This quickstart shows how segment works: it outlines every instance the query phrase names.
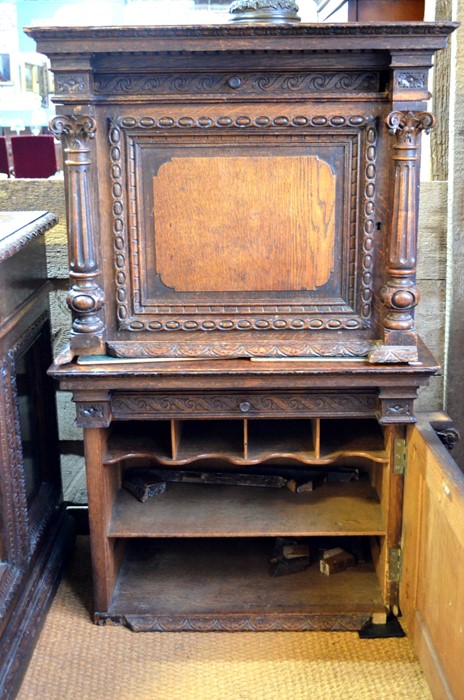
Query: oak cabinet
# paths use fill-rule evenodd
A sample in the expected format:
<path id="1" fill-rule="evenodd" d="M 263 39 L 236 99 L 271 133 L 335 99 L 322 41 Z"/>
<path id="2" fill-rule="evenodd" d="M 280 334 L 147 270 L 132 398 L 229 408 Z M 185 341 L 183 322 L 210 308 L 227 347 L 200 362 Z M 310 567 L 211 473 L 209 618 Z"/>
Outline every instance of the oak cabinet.
<path id="1" fill-rule="evenodd" d="M 404 475 L 409 427 L 415 423 L 414 398 L 438 367 L 415 332 L 414 311 L 420 296 L 415 282 L 418 191 L 421 135 L 432 128 L 427 77 L 434 53 L 443 47 L 455 24 L 409 23 L 325 25 L 213 25 L 183 27 L 29 28 L 54 70 L 58 114 L 51 127 L 63 143 L 69 228 L 72 331 L 69 352 L 60 357 L 50 372 L 75 398 L 78 424 L 84 429 L 95 596 L 95 621 L 119 621 L 137 630 L 358 629 L 398 611 Z M 269 577 L 268 568 L 276 537 L 303 538 L 311 551 L 309 569 L 293 576 Z M 309 494 L 223 483 L 227 474 L 298 480 L 313 470 L 326 482 Z M 135 467 L 161 472 L 168 485 L 165 492 L 141 504 L 122 485 Z M 328 578 L 319 573 L 318 551 L 339 544 L 356 551 L 357 566 Z M 347 483 L 339 478 L 347 468 L 358 477 Z"/>

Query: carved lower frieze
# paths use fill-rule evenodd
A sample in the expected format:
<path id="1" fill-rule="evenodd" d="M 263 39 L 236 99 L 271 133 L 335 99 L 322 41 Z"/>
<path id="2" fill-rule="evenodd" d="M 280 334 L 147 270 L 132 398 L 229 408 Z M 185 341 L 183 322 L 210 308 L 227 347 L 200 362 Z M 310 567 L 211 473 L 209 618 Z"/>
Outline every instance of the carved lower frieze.
<path id="1" fill-rule="evenodd" d="M 272 358 L 283 357 L 366 357 L 373 347 L 373 341 L 355 340 L 324 340 L 310 342 L 306 340 L 293 340 L 289 343 L 273 341 L 257 343 L 256 341 L 228 342 L 221 341 L 201 342 L 171 342 L 167 341 L 161 342 L 108 341 L 108 348 L 111 354 L 117 357 L 131 358 L 156 357 L 201 358 L 266 357 Z"/>
<path id="2" fill-rule="evenodd" d="M 358 631 L 371 623 L 373 616 L 367 613 L 339 614 L 328 614 L 320 613 L 304 615 L 298 614 L 286 614 L 278 617 L 272 614 L 264 615 L 225 615 L 221 616 L 189 615 L 168 616 L 147 613 L 143 615 L 115 615 L 97 612 L 94 617 L 96 623 L 101 625 L 108 624 L 117 624 L 124 625 L 133 631 L 140 632 L 148 632 L 152 631 L 163 632 L 212 632 L 288 631 Z"/>
<path id="3" fill-rule="evenodd" d="M 409 345 L 389 345 L 379 340 L 368 353 L 368 359 L 371 364 L 381 364 L 390 363 L 397 364 L 414 362 L 418 362 L 418 352 L 417 345 L 413 344 Z"/>
<path id="4" fill-rule="evenodd" d="M 131 116 L 120 117 L 117 121 L 119 127 L 125 129 L 139 129 L 143 130 L 154 129 L 166 130 L 175 128 L 186 129 L 208 129 L 212 128 L 227 129 L 234 127 L 241 129 L 252 128 L 265 129 L 275 127 L 305 128 L 330 127 L 338 128 L 342 127 L 361 128 L 375 121 L 375 117 L 371 115 L 354 115 L 346 116 L 339 114 L 331 116 L 321 115 L 300 115 L 294 116 L 286 115 L 274 116 L 260 115 L 256 116 L 242 115 L 225 115 L 197 116 L 188 116 L 164 115 L 160 117 L 144 116 L 139 118 Z"/>
<path id="5" fill-rule="evenodd" d="M 245 316 L 215 317 L 204 314 L 199 318 L 200 314 L 186 314 L 182 315 L 178 312 L 169 316 L 156 315 L 156 320 L 145 320 L 139 315 L 120 322 L 119 326 L 120 330 L 157 332 L 161 331 L 184 331 L 188 332 L 197 331 L 229 331 L 306 330 L 351 330 L 363 328 L 363 321 L 353 313 L 339 316 L 294 316 L 287 313 L 286 317 L 277 319 L 251 315 Z"/>
<path id="6" fill-rule="evenodd" d="M 273 417 L 280 416 L 330 417 L 350 415 L 357 417 L 374 417 L 378 409 L 378 400 L 376 395 L 365 393 L 339 393 L 332 395 L 328 393 L 294 393 L 273 395 L 254 393 L 250 396 L 240 393 L 216 394 L 212 393 L 197 395 L 193 393 L 185 394 L 167 394 L 139 392 L 115 393 L 111 402 L 113 418 L 120 420 L 136 418 L 179 418 L 191 416 L 208 418 L 220 416 L 228 417 L 247 416 Z"/>

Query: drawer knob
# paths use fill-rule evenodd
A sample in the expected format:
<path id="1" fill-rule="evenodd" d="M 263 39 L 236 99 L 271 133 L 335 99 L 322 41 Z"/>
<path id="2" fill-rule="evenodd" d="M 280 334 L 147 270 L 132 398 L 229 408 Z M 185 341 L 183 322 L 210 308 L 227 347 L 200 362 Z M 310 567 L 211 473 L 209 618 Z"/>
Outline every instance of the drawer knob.
<path id="1" fill-rule="evenodd" d="M 251 407 L 251 405 L 249 402 L 245 401 L 243 402 L 241 402 L 239 406 L 241 412 L 245 413 L 250 411 Z"/>
<path id="2" fill-rule="evenodd" d="M 227 81 L 228 86 L 232 89 L 238 89 L 241 85 L 241 78 L 237 76 L 231 76 Z"/>

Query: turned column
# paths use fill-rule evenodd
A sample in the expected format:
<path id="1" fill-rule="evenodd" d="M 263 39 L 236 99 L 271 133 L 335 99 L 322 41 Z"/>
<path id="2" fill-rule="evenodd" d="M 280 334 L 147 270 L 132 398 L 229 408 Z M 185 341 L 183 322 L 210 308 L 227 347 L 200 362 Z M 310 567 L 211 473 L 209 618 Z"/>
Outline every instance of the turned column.
<path id="1" fill-rule="evenodd" d="M 91 144 L 96 132 L 96 122 L 90 115 L 74 115 L 58 116 L 51 121 L 51 128 L 56 137 L 61 140 L 63 146 L 65 177 L 67 185 L 66 197 L 69 246 L 69 264 L 70 290 L 66 301 L 73 315 L 72 328 L 72 345 L 77 349 L 95 348 L 102 343 L 99 337 L 105 328 L 100 314 L 104 301 L 103 292 L 97 281 L 100 271 L 95 251 L 95 233 L 90 200 L 90 188 Z"/>
<path id="2" fill-rule="evenodd" d="M 380 292 L 380 300 L 384 307 L 382 342 L 374 348 L 370 355 L 370 362 L 408 362 L 417 360 L 417 336 L 415 330 L 414 309 L 419 301 L 420 295 L 415 283 L 416 267 L 420 162 L 419 139 L 422 131 L 428 133 L 434 124 L 434 118 L 429 112 L 392 111 L 386 121 L 389 132 L 396 138 L 393 147 L 394 179 L 393 205 L 388 260 L 386 267 L 386 282 Z"/>

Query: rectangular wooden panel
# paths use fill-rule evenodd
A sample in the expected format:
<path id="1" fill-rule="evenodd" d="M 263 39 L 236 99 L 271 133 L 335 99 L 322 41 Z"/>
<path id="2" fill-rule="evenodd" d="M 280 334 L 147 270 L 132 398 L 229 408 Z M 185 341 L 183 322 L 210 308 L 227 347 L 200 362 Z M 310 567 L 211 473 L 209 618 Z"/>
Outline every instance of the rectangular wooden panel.
<path id="1" fill-rule="evenodd" d="M 314 290 L 328 282 L 334 265 L 335 219 L 335 176 L 330 165 L 316 156 L 275 156 L 271 157 L 176 157 L 163 164 L 153 179 L 154 201 L 156 270 L 165 286 L 178 292 Z"/>
<path id="2" fill-rule="evenodd" d="M 401 589 L 401 606 L 418 655 L 435 698 L 462 698 L 462 662 L 464 652 L 464 476 L 436 436 L 429 424 L 412 429 L 409 447 L 408 467 L 405 484 L 404 535 L 404 562 Z"/>

